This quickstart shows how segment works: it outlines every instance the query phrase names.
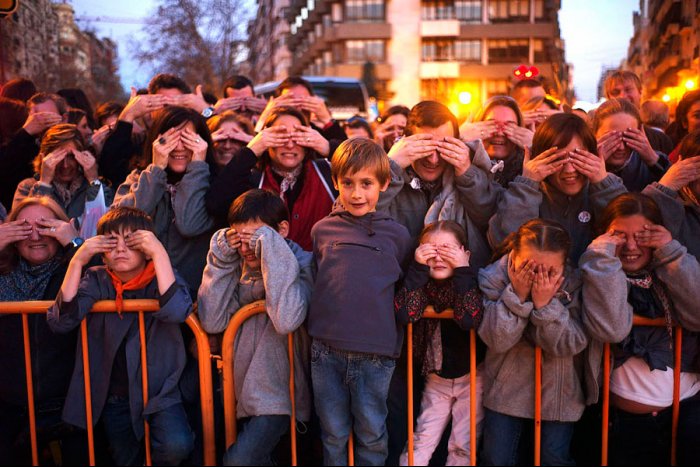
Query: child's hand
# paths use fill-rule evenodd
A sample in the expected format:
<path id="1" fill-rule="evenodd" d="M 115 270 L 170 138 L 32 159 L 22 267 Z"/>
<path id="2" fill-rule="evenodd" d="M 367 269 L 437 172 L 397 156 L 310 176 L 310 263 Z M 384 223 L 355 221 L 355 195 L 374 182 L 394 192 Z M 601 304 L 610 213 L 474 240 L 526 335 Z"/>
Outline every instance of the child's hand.
<path id="1" fill-rule="evenodd" d="M 423 243 L 416 249 L 415 254 L 415 261 L 420 264 L 426 265 L 430 259 L 434 259 L 437 255 L 437 248 L 432 244 L 427 243 Z"/>
<path id="2" fill-rule="evenodd" d="M 450 244 L 445 244 L 438 247 L 438 252 L 443 259 L 453 268 L 468 267 L 471 254 L 469 250 L 465 250 L 463 246 L 458 246 Z"/>
<path id="3" fill-rule="evenodd" d="M 77 261 L 84 266 L 88 264 L 95 255 L 107 253 L 117 248 L 117 244 L 118 242 L 116 238 L 112 236 L 99 235 L 88 239 L 81 245 L 73 257 L 73 261 Z"/>
<path id="4" fill-rule="evenodd" d="M 616 232 L 612 229 L 597 237 L 590 245 L 598 245 L 604 247 L 608 245 L 614 245 L 616 248 L 623 245 L 626 241 L 624 234 L 614 233 Z"/>
<path id="5" fill-rule="evenodd" d="M 237 230 L 229 227 L 225 234 L 227 242 L 230 248 L 237 250 L 241 247 L 242 244 L 241 237 Z"/>
<path id="6" fill-rule="evenodd" d="M 160 253 L 165 252 L 164 248 L 153 232 L 145 230 L 137 230 L 139 231 L 132 232 L 127 235 L 125 239 L 127 247 L 133 250 L 142 251 L 148 258 L 152 259 Z"/>
<path id="7" fill-rule="evenodd" d="M 533 284 L 535 274 L 536 262 L 532 260 L 527 260 L 521 264 L 518 268 L 515 268 L 512 259 L 509 262 L 508 271 L 508 275 L 514 290 L 516 294 L 522 303 L 526 302 L 530 294 Z"/>
<path id="8" fill-rule="evenodd" d="M 664 227 L 659 225 L 644 225 L 644 231 L 635 234 L 635 239 L 639 247 L 646 247 L 656 249 L 663 247 L 673 240 L 671 233 Z"/>
<path id="9" fill-rule="evenodd" d="M 565 279 L 564 276 L 557 273 L 552 269 L 548 269 L 542 265 L 538 265 L 535 270 L 534 276 L 534 280 L 531 291 L 533 304 L 536 309 L 541 309 L 550 303 L 563 284 Z"/>

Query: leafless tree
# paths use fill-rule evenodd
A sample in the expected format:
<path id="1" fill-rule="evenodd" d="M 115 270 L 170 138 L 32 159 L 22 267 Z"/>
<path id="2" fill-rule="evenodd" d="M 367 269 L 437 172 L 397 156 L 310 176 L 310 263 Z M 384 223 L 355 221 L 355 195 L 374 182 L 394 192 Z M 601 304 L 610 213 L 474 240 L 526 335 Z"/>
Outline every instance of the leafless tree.
<path id="1" fill-rule="evenodd" d="M 237 72 L 244 53 L 248 21 L 251 16 L 251 0 L 161 0 L 159 5 L 150 17 L 144 31 L 147 39 L 139 42 L 131 41 L 135 57 L 142 65 L 150 67 L 153 73 L 166 72 L 178 75 L 191 85 L 202 84 L 207 91 L 218 93 L 227 77 Z"/>

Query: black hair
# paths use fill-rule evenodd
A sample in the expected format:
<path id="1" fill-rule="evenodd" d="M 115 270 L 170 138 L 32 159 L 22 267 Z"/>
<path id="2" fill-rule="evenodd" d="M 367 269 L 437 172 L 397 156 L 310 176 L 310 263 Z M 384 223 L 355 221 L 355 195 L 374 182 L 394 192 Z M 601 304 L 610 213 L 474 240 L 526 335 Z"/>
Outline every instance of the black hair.
<path id="1" fill-rule="evenodd" d="M 311 96 L 316 95 L 310 83 L 301 77 L 297 76 L 290 76 L 280 83 L 275 92 L 275 96 L 278 97 L 281 95 L 284 90 L 297 86 L 302 86 L 307 89 L 307 90 Z"/>
<path id="2" fill-rule="evenodd" d="M 99 219 L 96 229 L 97 235 L 103 235 L 113 233 L 134 232 L 138 230 L 144 230 L 156 233 L 152 218 L 145 212 L 137 208 L 124 206 L 122 207 L 113 207 Z"/>
<path id="3" fill-rule="evenodd" d="M 243 89 L 246 87 L 250 87 L 254 91 L 254 85 L 252 81 L 248 77 L 241 75 L 234 75 L 226 80 L 223 86 L 223 94 L 225 98 L 227 88 L 237 89 L 235 90 Z"/>
<path id="4" fill-rule="evenodd" d="M 156 94 L 159 89 L 178 89 L 184 94 L 191 94 L 191 89 L 186 82 L 177 76 L 171 74 L 161 73 L 152 78 L 148 85 L 148 92 L 151 94 Z"/>
<path id="5" fill-rule="evenodd" d="M 252 221 L 258 220 L 271 227 L 277 230 L 281 222 L 290 220 L 288 210 L 283 200 L 276 194 L 266 190 L 258 189 L 252 189 L 239 196 L 231 205 L 228 214 L 228 221 L 229 225 L 238 224 L 243 224 Z"/>

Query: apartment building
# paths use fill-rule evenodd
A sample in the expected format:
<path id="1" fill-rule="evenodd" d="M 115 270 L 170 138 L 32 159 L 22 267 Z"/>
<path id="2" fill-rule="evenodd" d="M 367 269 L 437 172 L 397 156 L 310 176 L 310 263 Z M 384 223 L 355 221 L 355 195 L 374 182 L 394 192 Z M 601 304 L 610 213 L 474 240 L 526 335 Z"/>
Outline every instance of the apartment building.
<path id="1" fill-rule="evenodd" d="M 281 80 L 287 77 L 291 63 L 291 55 L 287 46 L 287 42 L 290 26 L 286 19 L 290 0 L 257 0 L 257 12 L 255 18 L 248 23 L 248 44 L 249 54 L 247 62 L 245 72 L 254 82 L 259 83 L 276 80 Z"/>
<path id="2" fill-rule="evenodd" d="M 471 102 L 477 104 L 494 95 L 507 93 L 512 83 L 514 69 L 520 65 L 535 66 L 550 85 L 552 94 L 561 97 L 570 96 L 569 67 L 564 60 L 564 44 L 560 37 L 558 18 L 561 0 L 289 0 L 286 16 L 290 26 L 287 44 L 291 53 L 290 74 L 341 76 L 363 78 L 370 72 L 375 83 L 377 97 L 386 102 L 412 105 L 423 99 L 437 99 L 463 107 Z"/>
<path id="3" fill-rule="evenodd" d="M 700 74 L 700 0 L 640 0 L 640 11 L 634 14 L 634 34 L 629 44 L 627 60 L 624 67 L 637 73 L 642 81 L 644 98 L 664 100 L 674 107 L 686 91 L 699 88 L 698 78 Z"/>

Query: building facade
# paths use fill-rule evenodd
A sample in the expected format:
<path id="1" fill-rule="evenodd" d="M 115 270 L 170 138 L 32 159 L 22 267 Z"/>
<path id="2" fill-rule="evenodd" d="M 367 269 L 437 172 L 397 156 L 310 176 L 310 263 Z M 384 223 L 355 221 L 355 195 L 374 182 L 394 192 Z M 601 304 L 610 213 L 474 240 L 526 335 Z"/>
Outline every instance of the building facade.
<path id="1" fill-rule="evenodd" d="M 642 79 L 644 99 L 654 99 L 666 101 L 673 108 L 687 90 L 698 89 L 700 72 L 700 0 L 640 0 L 640 11 L 634 14 L 634 35 L 630 41 L 625 68 L 635 72 Z"/>
<path id="2" fill-rule="evenodd" d="M 287 41 L 290 28 L 286 16 L 289 6 L 290 0 L 257 0 L 257 13 L 255 18 L 248 23 L 248 46 L 249 54 L 246 73 L 254 82 L 259 83 L 276 80 L 282 80 L 288 76 L 291 60 L 291 55 L 287 46 Z"/>
<path id="3" fill-rule="evenodd" d="M 25 77 L 33 80 L 39 89 L 53 91 L 61 88 L 76 87 L 82 88 L 94 102 L 121 98 L 123 93 L 117 70 L 117 45 L 109 39 L 100 39 L 92 32 L 82 30 L 76 25 L 74 11 L 69 3 L 56 3 L 46 0 L 26 0 L 21 2 L 17 11 L 9 17 L 0 21 L 0 83 L 16 77 Z"/>
<path id="4" fill-rule="evenodd" d="M 459 106 L 468 102 L 459 96 L 467 95 L 477 104 L 496 94 L 507 94 L 512 83 L 514 69 L 519 65 L 536 66 L 549 83 L 552 94 L 562 98 L 570 95 L 569 68 L 565 61 L 558 20 L 560 0 L 291 0 L 286 15 L 291 27 L 287 43 L 292 56 L 289 74 L 340 76 L 367 78 L 369 73 L 376 86 L 374 93 L 382 102 L 412 105 L 423 99 L 436 99 Z"/>

